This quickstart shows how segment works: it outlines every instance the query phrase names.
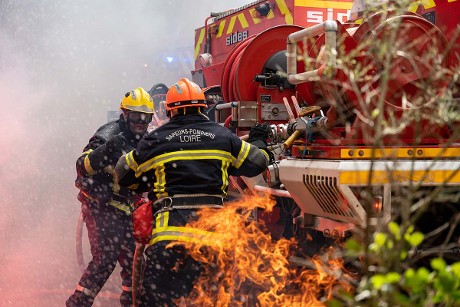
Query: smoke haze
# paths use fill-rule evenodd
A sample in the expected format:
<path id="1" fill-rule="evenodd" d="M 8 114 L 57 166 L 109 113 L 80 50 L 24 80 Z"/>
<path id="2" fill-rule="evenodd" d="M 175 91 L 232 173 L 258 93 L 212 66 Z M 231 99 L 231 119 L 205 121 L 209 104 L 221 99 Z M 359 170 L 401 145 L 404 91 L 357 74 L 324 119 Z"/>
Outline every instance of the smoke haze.
<path id="1" fill-rule="evenodd" d="M 0 306 L 63 306 L 66 299 L 73 291 L 81 275 L 77 265 L 75 253 L 75 230 L 80 207 L 76 198 L 77 190 L 74 186 L 76 159 L 96 129 L 107 121 L 107 111 L 116 110 L 124 93 L 139 86 L 149 90 L 155 83 L 164 83 L 169 86 L 183 76 L 189 77 L 193 66 L 194 29 L 203 26 L 210 12 L 222 11 L 247 4 L 251 1 L 233 1 L 199 0 L 148 0 L 124 1 L 120 0 L 78 1 L 52 0 L 1 0 L 0 5 L 0 89 L 2 110 L 0 114 L 0 211 Z M 116 293 L 115 299 L 109 295 L 98 297 L 94 306 L 117 306 L 120 281 L 116 271 L 104 289 Z M 175 59 L 170 63 L 164 60 L 169 56 Z M 89 260 L 89 254 L 86 250 L 85 261 Z"/>

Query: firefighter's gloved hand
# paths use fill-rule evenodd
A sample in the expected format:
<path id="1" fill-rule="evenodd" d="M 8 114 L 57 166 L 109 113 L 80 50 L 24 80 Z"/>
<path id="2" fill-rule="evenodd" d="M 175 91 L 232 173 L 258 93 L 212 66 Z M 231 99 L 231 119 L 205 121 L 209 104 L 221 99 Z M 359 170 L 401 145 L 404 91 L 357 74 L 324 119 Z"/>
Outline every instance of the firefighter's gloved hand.
<path id="1" fill-rule="evenodd" d="M 93 150 L 88 156 L 91 166 L 95 170 L 99 170 L 105 168 L 106 166 L 115 164 L 122 153 L 123 149 L 127 144 L 126 138 L 121 133 L 111 138 L 105 143 Z"/>
<path id="2" fill-rule="evenodd" d="M 107 141 L 106 146 L 108 153 L 121 153 L 123 149 L 125 149 L 128 143 L 128 142 L 125 137 L 122 133 L 119 133 Z"/>
<path id="3" fill-rule="evenodd" d="M 252 127 L 249 133 L 249 135 L 248 142 L 262 149 L 266 150 L 267 148 L 267 140 L 269 137 L 270 132 L 270 128 L 269 124 L 265 123 L 263 124 L 256 124 L 256 126 Z"/>
<path id="4" fill-rule="evenodd" d="M 256 146 L 263 151 L 264 151 L 269 160 L 269 164 L 271 164 L 275 162 L 275 158 L 273 153 L 267 148 L 267 139 L 269 138 L 270 134 L 271 131 L 270 126 L 267 122 L 263 124 L 258 124 L 255 126 L 251 128 L 249 135 L 248 142 Z"/>

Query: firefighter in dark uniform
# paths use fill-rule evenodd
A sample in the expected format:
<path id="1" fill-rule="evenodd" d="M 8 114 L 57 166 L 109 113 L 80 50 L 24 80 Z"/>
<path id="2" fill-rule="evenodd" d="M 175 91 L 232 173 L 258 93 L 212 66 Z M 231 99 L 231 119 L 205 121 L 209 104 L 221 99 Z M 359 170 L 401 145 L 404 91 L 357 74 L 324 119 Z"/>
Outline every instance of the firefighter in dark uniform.
<path id="1" fill-rule="evenodd" d="M 121 267 L 122 291 L 120 298 L 122 306 L 132 306 L 131 276 L 133 253 L 136 245 L 132 234 L 131 211 L 131 205 L 134 200 L 134 190 L 121 187 L 114 181 L 114 167 L 121 155 L 134 149 L 144 134 L 152 117 L 153 111 L 153 101 L 149 94 L 142 88 L 138 88 L 124 95 L 120 105 L 122 112 L 119 119 L 108 123 L 99 128 L 91 139 L 76 163 L 77 173 L 76 185 L 80 190 L 78 198 L 82 205 L 83 218 L 86 224 L 90 243 L 92 258 L 81 278 L 74 293 L 66 302 L 66 306 L 91 306 L 96 296 L 112 273 L 118 261 Z"/>
<path id="2" fill-rule="evenodd" d="M 193 288 L 194 283 L 202 270 L 202 266 L 190 257 L 182 245 L 165 248 L 172 241 L 202 241 L 202 236 L 211 233 L 190 227 L 185 225 L 196 217 L 196 211 L 203 207 L 222 208 L 227 192 L 229 175 L 254 177 L 266 169 L 269 159 L 266 149 L 266 140 L 268 136 L 268 129 L 252 133 L 252 140 L 258 143 L 264 150 L 240 139 L 229 130 L 210 120 L 201 112 L 206 105 L 204 94 L 198 85 L 184 78 L 180 80 L 169 89 L 166 98 L 166 107 L 170 121 L 145 136 L 136 149 L 121 157 L 116 166 L 116 172 L 118 183 L 123 186 L 139 186 L 141 191 L 148 192 L 149 199 L 153 201 L 155 221 L 151 239 L 145 251 L 146 261 L 143 272 L 140 306 L 172 306 L 177 299 L 188 296 Z"/>

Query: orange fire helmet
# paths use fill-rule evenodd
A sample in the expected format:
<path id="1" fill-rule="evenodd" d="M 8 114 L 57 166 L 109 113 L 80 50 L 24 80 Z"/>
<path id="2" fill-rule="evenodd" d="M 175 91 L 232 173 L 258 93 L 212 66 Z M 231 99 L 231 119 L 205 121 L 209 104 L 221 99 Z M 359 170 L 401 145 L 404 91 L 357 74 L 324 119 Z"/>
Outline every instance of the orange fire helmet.
<path id="1" fill-rule="evenodd" d="M 204 94 L 201 88 L 195 83 L 186 78 L 182 78 L 169 89 L 166 96 L 166 110 L 178 109 L 187 107 L 198 106 L 207 107 Z"/>

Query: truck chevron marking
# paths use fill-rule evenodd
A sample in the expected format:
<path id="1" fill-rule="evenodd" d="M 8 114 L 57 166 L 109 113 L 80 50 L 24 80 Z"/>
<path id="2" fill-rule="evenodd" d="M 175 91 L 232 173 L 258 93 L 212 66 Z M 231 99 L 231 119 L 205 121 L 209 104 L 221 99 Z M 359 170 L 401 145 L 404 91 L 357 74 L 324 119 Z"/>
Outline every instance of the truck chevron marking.
<path id="1" fill-rule="evenodd" d="M 275 0 L 276 3 L 281 13 L 285 16 L 285 20 L 286 24 L 291 25 L 293 24 L 293 18 L 291 12 L 286 4 L 284 0 Z"/>
<path id="2" fill-rule="evenodd" d="M 249 25 L 248 21 L 247 21 L 245 16 L 244 13 L 240 13 L 240 14 L 231 17 L 230 21 L 226 34 L 231 34 L 233 31 L 233 29 L 237 18 L 240 23 L 243 29 L 246 29 Z"/>
<path id="3" fill-rule="evenodd" d="M 415 2 L 410 4 L 408 8 L 408 11 L 412 12 L 416 12 L 419 6 L 423 6 L 424 9 L 430 9 L 436 7 L 436 1 L 432 0 L 421 0 L 419 1 L 415 1 Z M 459 0 L 449 0 L 446 2 L 450 3 L 458 1 Z"/>
<path id="4" fill-rule="evenodd" d="M 237 18 L 243 30 L 244 29 L 248 28 L 250 25 L 244 12 L 241 12 L 231 17 L 230 18 L 225 34 L 229 34 L 233 33 Z M 285 18 L 286 24 L 293 24 L 293 18 L 291 12 L 285 2 L 285 0 L 275 0 L 276 4 L 279 9 L 281 13 Z M 228 17 L 220 21 L 218 31 L 216 37 L 217 38 L 221 37 L 224 33 Z M 256 12 L 254 8 L 253 8 L 248 11 L 253 22 L 253 24 L 258 24 L 261 22 L 261 18 L 257 17 Z M 270 13 L 264 18 L 268 19 L 272 19 L 276 16 L 271 10 Z"/>
<path id="5" fill-rule="evenodd" d="M 255 25 L 256 24 L 257 24 L 261 22 L 261 19 L 258 17 L 256 17 L 256 11 L 253 7 L 252 9 L 249 9 L 250 14 Z M 273 17 L 273 14 L 272 15 Z"/>
<path id="6" fill-rule="evenodd" d="M 226 23 L 226 19 L 223 19 L 219 24 L 218 31 L 216 35 L 216 39 L 217 38 L 221 37 L 225 28 Z"/>
<path id="7" fill-rule="evenodd" d="M 433 0 L 420 0 L 422 1 L 417 1 L 413 3 L 410 4 L 408 8 L 408 11 L 415 12 L 420 5 L 421 5 L 426 9 L 432 8 L 436 6 L 435 1 Z"/>
<path id="8" fill-rule="evenodd" d="M 194 57 L 195 61 L 200 51 L 201 43 L 202 45 L 204 37 L 205 31 L 205 30 L 203 27 L 200 32 L 199 37 L 196 44 L 195 43 Z"/>

